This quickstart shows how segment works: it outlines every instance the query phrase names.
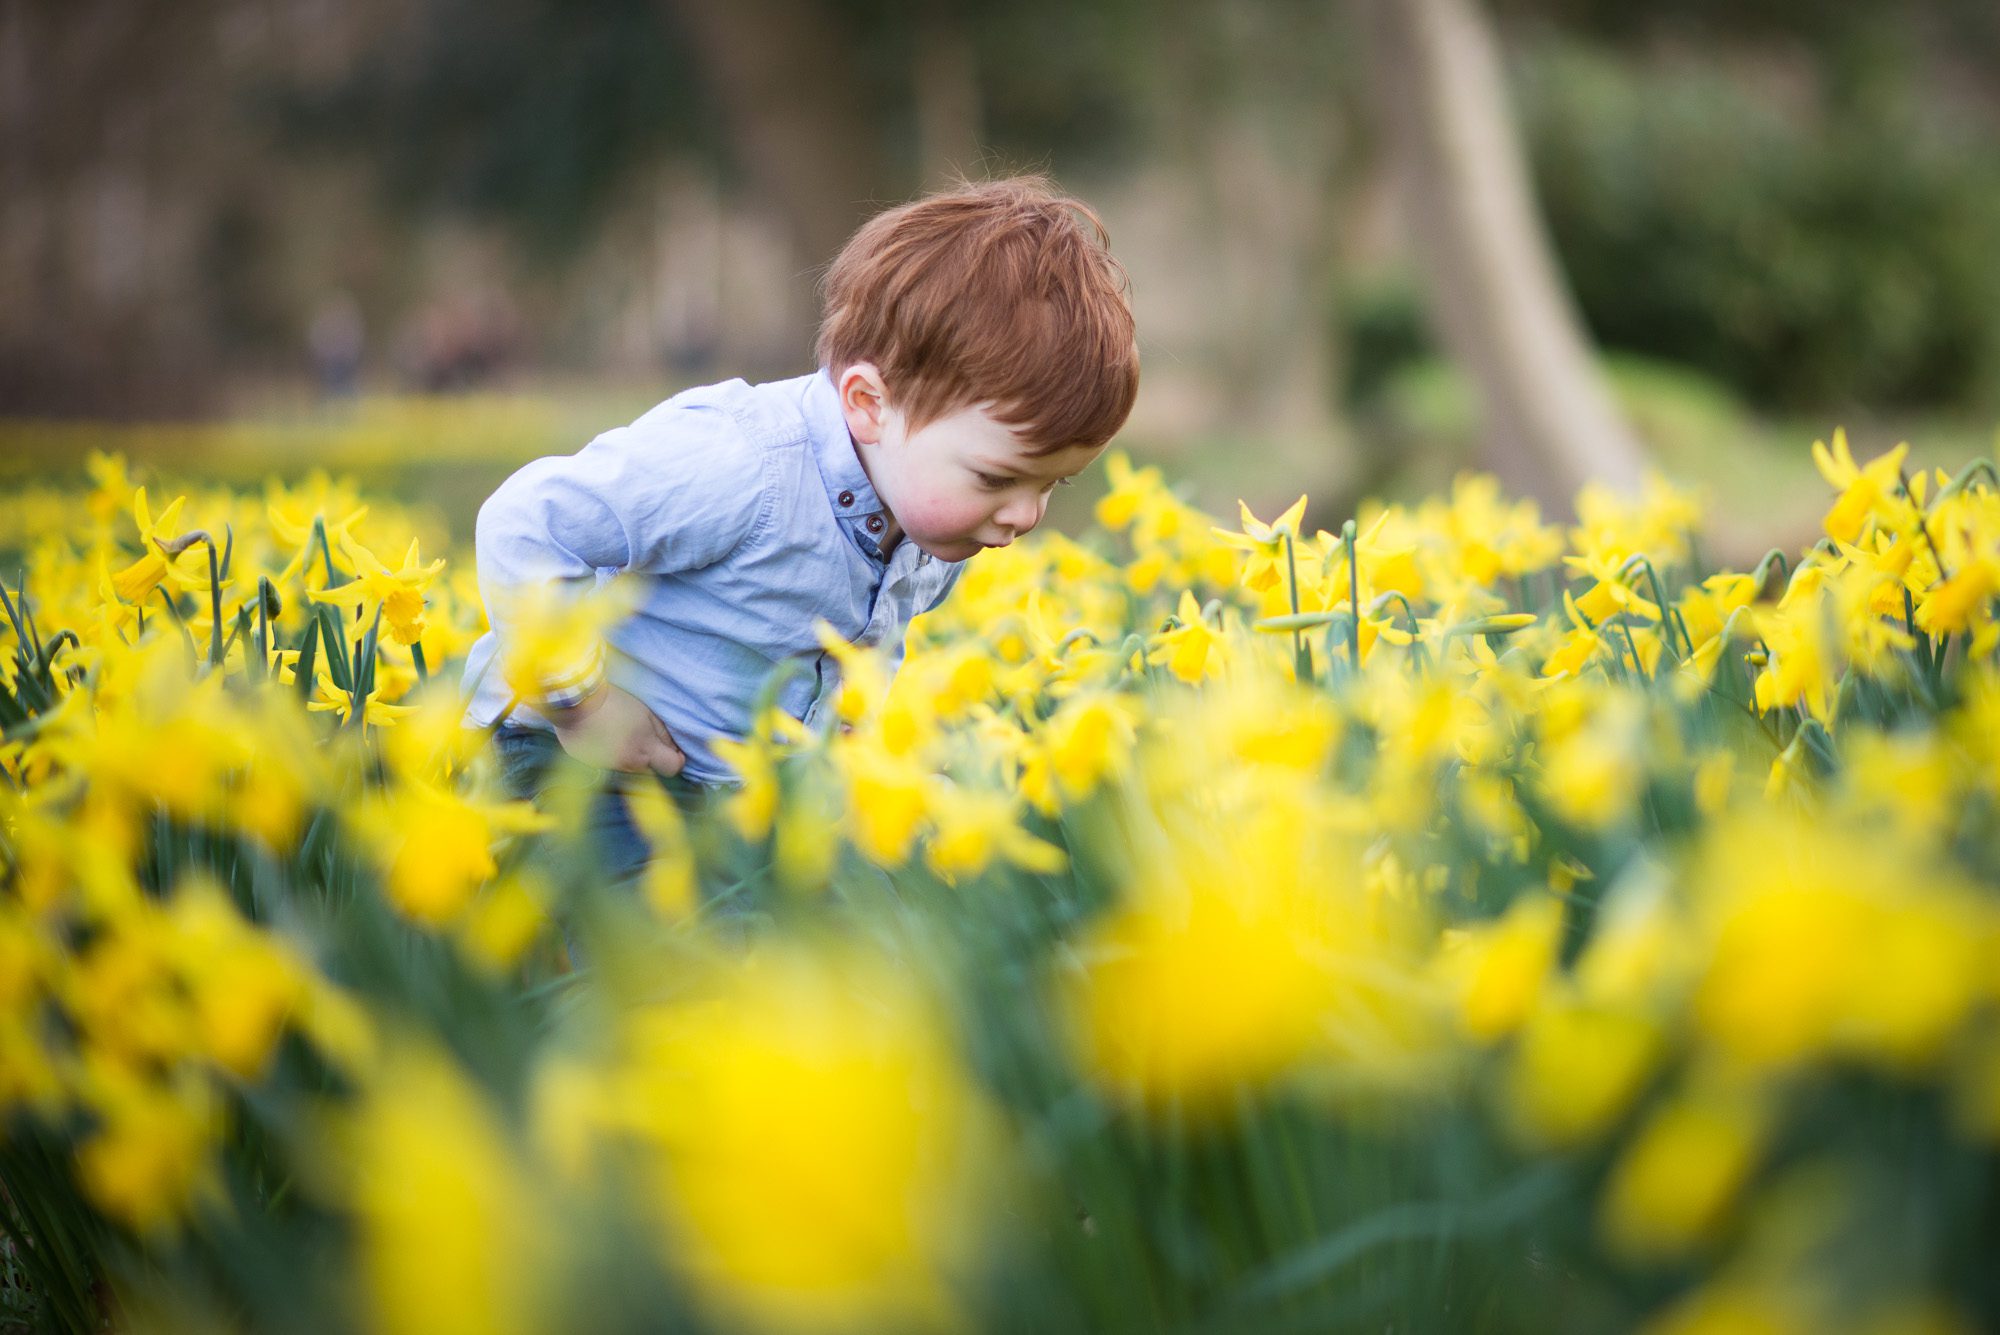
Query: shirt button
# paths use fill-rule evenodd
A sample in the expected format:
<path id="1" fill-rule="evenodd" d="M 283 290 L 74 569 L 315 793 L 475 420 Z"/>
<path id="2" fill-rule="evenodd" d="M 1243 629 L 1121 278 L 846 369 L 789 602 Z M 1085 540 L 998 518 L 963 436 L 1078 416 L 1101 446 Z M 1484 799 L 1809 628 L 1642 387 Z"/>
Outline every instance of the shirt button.
<path id="1" fill-rule="evenodd" d="M 885 526 L 884 521 L 880 515 L 870 515 L 865 522 L 865 526 L 871 534 L 878 534 L 882 532 Z"/>
<path id="2" fill-rule="evenodd" d="M 920 551 L 916 561 L 919 566 L 927 565 L 931 558 L 929 553 Z"/>
<path id="3" fill-rule="evenodd" d="M 852 505 L 855 498 L 854 493 L 850 490 L 843 490 L 838 497 L 838 503 L 843 507 L 847 507 Z"/>

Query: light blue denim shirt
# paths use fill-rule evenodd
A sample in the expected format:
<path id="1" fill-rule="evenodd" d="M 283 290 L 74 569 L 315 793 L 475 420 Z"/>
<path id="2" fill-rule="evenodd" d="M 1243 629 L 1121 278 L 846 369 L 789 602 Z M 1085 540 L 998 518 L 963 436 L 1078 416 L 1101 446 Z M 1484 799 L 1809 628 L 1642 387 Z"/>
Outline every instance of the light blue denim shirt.
<path id="1" fill-rule="evenodd" d="M 797 658 L 802 668 L 778 692 L 779 705 L 810 724 L 837 683 L 838 666 L 820 647 L 813 626 L 822 617 L 852 643 L 885 646 L 892 667 L 901 662 L 909 620 L 939 603 L 955 582 L 963 563 L 938 561 L 904 538 L 885 556 L 877 540 L 887 517 L 857 457 L 831 380 L 823 373 L 753 386 L 740 380 L 684 391 L 569 456 L 538 459 L 516 472 L 483 505 L 476 524 L 476 571 L 494 629 L 473 644 L 465 666 L 469 724 L 487 727 L 513 699 L 494 661 L 504 624 L 505 590 L 538 581 L 600 582 L 620 573 L 642 579 L 638 610 L 610 635 L 605 674 L 661 717 L 686 756 L 685 777 L 700 783 L 730 782 L 736 775 L 714 752 L 715 739 L 745 736 L 760 686 L 777 666 Z M 549 722 L 526 704 L 516 704 L 508 721 L 545 729 Z"/>

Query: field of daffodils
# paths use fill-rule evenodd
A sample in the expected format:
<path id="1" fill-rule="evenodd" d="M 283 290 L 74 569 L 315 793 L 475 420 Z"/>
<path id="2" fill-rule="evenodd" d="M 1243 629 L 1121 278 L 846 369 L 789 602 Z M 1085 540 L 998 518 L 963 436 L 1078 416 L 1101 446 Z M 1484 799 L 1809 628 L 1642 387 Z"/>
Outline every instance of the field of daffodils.
<path id="1" fill-rule="evenodd" d="M 771 1331 L 1582 1332 L 1941 1335 L 2000 1328 L 2000 481 L 1989 463 L 1943 472 L 1896 450 L 1859 464 L 1841 436 L 1813 451 L 1831 493 L 1820 542 L 1731 571 L 1703 560 L 1700 502 L 1662 483 L 1635 501 L 1587 492 L 1560 526 L 1476 475 L 1417 505 L 1366 508 L 1338 532 L 1306 531 L 1302 503 L 1271 519 L 1199 513 L 1153 469 L 1111 456 L 1093 530 L 983 554 L 913 635 L 902 671 L 829 638 L 844 684 L 822 734 L 775 714 L 728 752 L 744 783 L 695 801 L 637 782 L 626 797 L 656 856 L 636 886 L 606 883 L 575 791 L 511 802 L 486 737 L 461 728 L 460 661 L 485 624 L 468 548 L 425 551 L 413 515 L 336 477 L 221 486 L 92 455 L 86 485 L 17 487 L 0 508 L 0 1329 L 339 1332 Z M 523 696 L 567 670 L 619 612 L 615 582 L 602 599 L 528 601 L 503 671 Z"/>

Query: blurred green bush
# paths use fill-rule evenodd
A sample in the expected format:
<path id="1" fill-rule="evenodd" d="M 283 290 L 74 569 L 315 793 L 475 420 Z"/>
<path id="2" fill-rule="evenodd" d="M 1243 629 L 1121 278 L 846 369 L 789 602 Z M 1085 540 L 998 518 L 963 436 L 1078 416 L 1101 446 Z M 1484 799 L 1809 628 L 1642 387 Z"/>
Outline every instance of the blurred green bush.
<path id="1" fill-rule="evenodd" d="M 1760 406 L 1827 410 L 1862 405 L 1992 408 L 2000 395 L 2000 148 L 1989 128 L 1921 95 L 1913 82 L 1884 96 L 1842 98 L 1837 88 L 1803 89 L 1749 66 L 1643 61 L 1579 41 L 1551 38 L 1523 47 L 1513 82 L 1542 203 L 1559 255 L 1593 332 L 1605 346 L 1682 363 L 1709 373 Z"/>

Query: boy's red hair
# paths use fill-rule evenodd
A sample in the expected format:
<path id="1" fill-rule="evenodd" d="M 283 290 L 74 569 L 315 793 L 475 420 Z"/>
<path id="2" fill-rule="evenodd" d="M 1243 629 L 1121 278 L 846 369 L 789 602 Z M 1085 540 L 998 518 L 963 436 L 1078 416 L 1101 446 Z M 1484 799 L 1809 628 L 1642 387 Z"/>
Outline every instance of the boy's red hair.
<path id="1" fill-rule="evenodd" d="M 1108 235 L 1095 212 L 1037 175 L 961 186 L 888 210 L 863 225 L 844 247 L 825 276 L 823 314 L 816 350 L 821 365 L 835 373 L 858 362 L 872 362 L 912 430 L 965 407 L 990 403 L 995 418 L 1017 429 L 1035 453 L 1107 442 L 1124 423 L 1137 393 L 1138 359 L 1126 273 L 1108 251 Z"/>

